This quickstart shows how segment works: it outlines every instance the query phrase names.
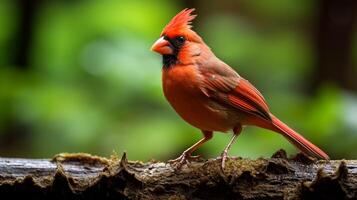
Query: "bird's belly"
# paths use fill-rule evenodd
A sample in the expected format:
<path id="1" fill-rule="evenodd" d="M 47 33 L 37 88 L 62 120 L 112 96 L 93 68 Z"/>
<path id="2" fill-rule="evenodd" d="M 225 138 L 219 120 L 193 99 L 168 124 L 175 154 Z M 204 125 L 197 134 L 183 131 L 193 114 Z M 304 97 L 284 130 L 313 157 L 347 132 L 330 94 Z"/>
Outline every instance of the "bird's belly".
<path id="1" fill-rule="evenodd" d="M 232 113 L 230 110 L 208 98 L 200 89 L 199 84 L 191 80 L 196 80 L 197 77 L 190 77 L 191 74 L 188 73 L 181 77 L 180 73 L 176 73 L 174 77 L 163 77 L 163 87 L 165 96 L 171 105 L 180 116 L 186 121 L 190 124 L 202 130 L 211 131 L 218 131 L 225 132 L 233 127 L 239 123 L 239 118 L 236 113 Z"/>
<path id="2" fill-rule="evenodd" d="M 239 121 L 235 120 L 232 120 L 234 116 L 233 116 L 227 111 L 223 109 L 219 109 L 218 105 L 214 105 L 214 103 L 207 100 L 201 99 L 188 95 L 186 96 L 182 96 L 175 99 L 170 99 L 169 101 L 172 106 L 179 115 L 186 121 L 192 125 L 202 130 L 213 131 L 220 131 L 225 132 L 230 129 L 234 127 L 234 125 Z"/>

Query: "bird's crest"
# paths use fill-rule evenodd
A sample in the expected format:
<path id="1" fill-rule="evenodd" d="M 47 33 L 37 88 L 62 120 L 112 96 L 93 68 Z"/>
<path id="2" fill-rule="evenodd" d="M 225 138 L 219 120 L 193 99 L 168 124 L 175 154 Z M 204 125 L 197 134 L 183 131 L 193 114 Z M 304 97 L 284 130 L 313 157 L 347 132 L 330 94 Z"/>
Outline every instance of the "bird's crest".
<path id="1" fill-rule="evenodd" d="M 174 17 L 172 19 L 166 26 L 163 30 L 161 34 L 162 35 L 169 35 L 176 34 L 182 32 L 184 32 L 191 29 L 191 24 L 192 20 L 198 15 L 192 15 L 192 13 L 195 9 L 194 8 L 188 9 L 186 8 L 180 12 Z"/>

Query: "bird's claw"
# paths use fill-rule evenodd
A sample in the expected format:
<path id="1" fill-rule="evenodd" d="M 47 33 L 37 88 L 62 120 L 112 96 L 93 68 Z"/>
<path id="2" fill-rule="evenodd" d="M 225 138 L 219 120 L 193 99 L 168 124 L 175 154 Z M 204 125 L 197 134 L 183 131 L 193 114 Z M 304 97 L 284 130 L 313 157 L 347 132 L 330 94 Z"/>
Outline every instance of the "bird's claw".
<path id="1" fill-rule="evenodd" d="M 172 166 L 177 169 L 179 169 L 185 164 L 189 164 L 189 162 L 194 161 L 196 161 L 202 159 L 202 156 L 201 155 L 193 156 L 189 154 L 185 153 L 182 154 L 182 155 L 175 159 L 171 160 L 168 161 L 168 163 Z"/>

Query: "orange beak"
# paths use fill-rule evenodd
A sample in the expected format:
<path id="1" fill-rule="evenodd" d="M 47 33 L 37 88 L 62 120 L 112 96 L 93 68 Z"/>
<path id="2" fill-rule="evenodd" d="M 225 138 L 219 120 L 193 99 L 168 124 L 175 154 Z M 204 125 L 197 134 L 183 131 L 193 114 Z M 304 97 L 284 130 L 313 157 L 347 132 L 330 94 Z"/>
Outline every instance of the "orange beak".
<path id="1" fill-rule="evenodd" d="M 151 50 L 163 55 L 171 55 L 173 54 L 173 50 L 168 41 L 163 38 L 165 37 L 161 37 L 152 45 Z"/>

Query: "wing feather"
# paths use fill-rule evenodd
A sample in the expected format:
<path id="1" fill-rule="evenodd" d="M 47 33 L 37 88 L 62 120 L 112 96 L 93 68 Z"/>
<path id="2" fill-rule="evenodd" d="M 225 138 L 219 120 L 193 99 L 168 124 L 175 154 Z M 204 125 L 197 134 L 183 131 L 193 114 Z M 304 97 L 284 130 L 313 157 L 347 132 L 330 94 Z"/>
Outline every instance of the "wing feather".
<path id="1" fill-rule="evenodd" d="M 231 68 L 223 62 L 218 62 L 217 65 L 211 66 L 207 65 L 204 67 L 199 68 L 203 78 L 203 84 L 202 90 L 207 96 L 216 100 L 219 102 L 227 104 L 233 107 L 246 112 L 253 114 L 262 118 L 270 121 L 271 119 L 268 106 L 264 98 L 260 92 L 251 84 L 246 80 L 241 77 Z"/>

